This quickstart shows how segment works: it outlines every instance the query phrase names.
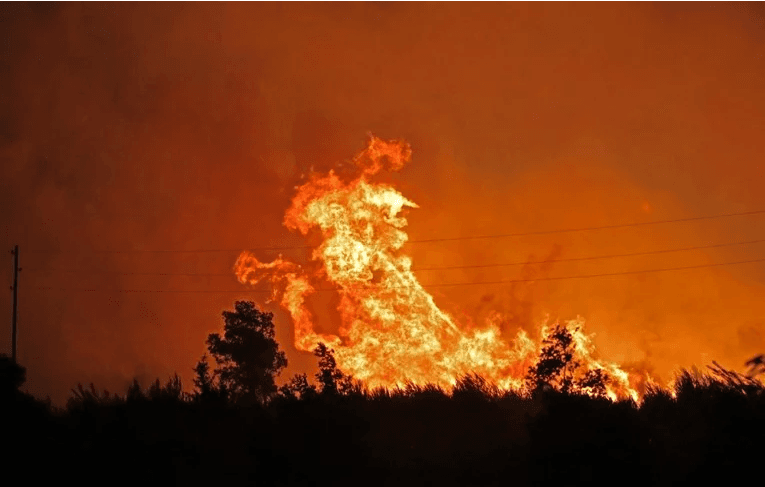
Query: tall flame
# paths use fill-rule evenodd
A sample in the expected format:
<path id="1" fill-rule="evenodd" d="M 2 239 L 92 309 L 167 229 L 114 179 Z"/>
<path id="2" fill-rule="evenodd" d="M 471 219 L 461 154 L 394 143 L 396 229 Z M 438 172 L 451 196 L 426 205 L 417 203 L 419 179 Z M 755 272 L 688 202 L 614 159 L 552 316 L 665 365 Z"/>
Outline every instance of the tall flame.
<path id="1" fill-rule="evenodd" d="M 397 171 L 411 159 L 411 147 L 404 141 L 386 141 L 370 135 L 367 147 L 353 159 L 359 175 L 346 182 L 333 171 L 323 175 L 315 175 L 298 188 L 284 219 L 284 225 L 305 235 L 315 228 L 321 232 L 322 242 L 312 253 L 312 259 L 321 264 L 317 271 L 310 273 L 281 257 L 269 263 L 260 262 L 251 252 L 242 252 L 235 265 L 235 273 L 241 283 L 253 285 L 264 280 L 271 282 L 274 299 L 289 312 L 294 322 L 296 349 L 311 352 L 321 341 L 333 348 L 339 368 L 370 386 L 402 386 L 406 383 L 452 385 L 464 374 L 474 372 L 504 388 L 521 388 L 526 371 L 536 358 L 548 328 L 541 326 L 539 339 L 535 341 L 522 329 L 510 344 L 503 339 L 499 326 L 502 317 L 496 312 L 480 327 L 460 326 L 451 316 L 440 309 L 412 272 L 412 260 L 400 251 L 408 237 L 404 229 L 408 222 L 400 214 L 405 207 L 417 208 L 416 204 L 388 185 L 369 181 L 382 170 Z M 339 296 L 338 309 L 342 324 L 337 334 L 322 334 L 315 331 L 313 318 L 305 305 L 308 296 L 316 291 L 311 282 L 328 281 Z M 591 341 L 581 330 L 582 319 L 571 323 L 581 329 L 573 333 L 580 359 L 590 366 L 604 369 L 612 378 L 608 396 L 637 396 L 629 375 L 616 365 L 594 359 Z"/>

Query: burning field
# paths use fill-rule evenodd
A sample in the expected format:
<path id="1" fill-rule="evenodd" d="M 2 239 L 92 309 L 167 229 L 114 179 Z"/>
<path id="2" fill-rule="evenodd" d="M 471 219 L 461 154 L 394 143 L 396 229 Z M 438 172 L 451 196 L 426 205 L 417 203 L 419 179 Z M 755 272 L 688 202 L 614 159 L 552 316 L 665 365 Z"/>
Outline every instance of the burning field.
<path id="1" fill-rule="evenodd" d="M 381 171 L 397 171 L 412 160 L 412 149 L 406 141 L 384 140 L 370 135 L 367 146 L 352 159 L 356 169 L 353 175 L 343 177 L 332 170 L 325 174 L 314 174 L 298 188 L 284 217 L 284 226 L 303 235 L 320 234 L 320 242 L 312 251 L 311 257 L 316 265 L 304 267 L 279 257 L 271 262 L 262 262 L 251 252 L 242 252 L 235 265 L 235 273 L 240 283 L 252 285 L 265 281 L 272 286 L 272 299 L 288 311 L 294 323 L 295 347 L 302 351 L 312 351 L 320 342 L 334 348 L 339 368 L 371 387 L 400 387 L 406 384 L 452 386 L 465 374 L 475 373 L 505 389 L 521 389 L 529 368 L 536 359 L 555 324 L 540 322 L 533 336 L 521 328 L 510 340 L 505 339 L 499 325 L 504 316 L 495 311 L 483 322 L 460 322 L 437 306 L 432 296 L 419 281 L 412 269 L 413 262 L 404 249 L 407 240 L 405 210 L 419 207 L 390 185 L 373 181 Z M 610 379 L 606 394 L 613 399 L 628 397 L 639 399 L 639 390 L 650 377 L 645 373 L 628 373 L 617 364 L 598 357 L 581 317 L 565 323 L 575 343 L 575 358 L 581 371 L 602 370 Z M 315 292 L 335 292 L 339 297 L 338 309 L 341 323 L 337 334 L 319 333 L 306 303 Z"/>

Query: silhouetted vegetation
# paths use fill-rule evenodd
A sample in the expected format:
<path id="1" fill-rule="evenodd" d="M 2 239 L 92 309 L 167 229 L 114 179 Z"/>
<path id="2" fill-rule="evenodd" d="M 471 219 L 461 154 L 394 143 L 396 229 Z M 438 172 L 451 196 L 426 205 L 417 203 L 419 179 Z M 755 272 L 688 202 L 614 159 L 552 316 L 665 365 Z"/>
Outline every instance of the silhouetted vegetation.
<path id="1" fill-rule="evenodd" d="M 543 341 L 543 346 L 536 364 L 529 369 L 526 379 L 528 389 L 535 394 L 546 388 L 551 388 L 564 393 L 585 393 L 593 396 L 606 397 L 606 387 L 611 379 L 603 369 L 586 369 L 574 358 L 575 346 L 572 331 L 562 324 L 558 324 Z M 579 327 L 573 330 L 578 331 Z"/>
<path id="2" fill-rule="evenodd" d="M 212 370 L 205 356 L 195 367 L 194 390 L 186 393 L 178 376 L 144 386 L 135 381 L 125 391 L 117 394 L 78 384 L 63 410 L 21 392 L 25 370 L 6 357 L 0 357 L 0 383 L 3 441 L 10 446 L 2 460 L 29 485 L 74 481 L 78 484 L 269 485 L 583 485 L 599 484 L 671 486 L 695 483 L 726 485 L 759 476 L 765 447 L 765 386 L 754 377 L 740 374 L 713 363 L 705 373 L 695 369 L 680 371 L 672 391 L 650 384 L 641 403 L 608 400 L 603 393 L 607 378 L 597 370 L 582 370 L 575 361 L 570 335 L 564 327 L 554 330 L 527 378 L 530 393 L 503 390 L 476 374 L 465 374 L 449 391 L 434 385 L 405 384 L 393 389 L 368 389 L 338 369 L 333 351 L 321 343 L 315 350 L 319 368 L 313 379 L 298 373 L 277 389 L 275 378 L 287 362 L 274 339 L 272 318 L 250 303 L 238 302 L 234 312 L 224 312 L 224 335 L 210 334 L 207 350 L 218 366 Z"/>
<path id="3" fill-rule="evenodd" d="M 245 301 L 236 301 L 234 312 L 224 311 L 224 336 L 214 332 L 208 336 L 207 342 L 209 354 L 215 359 L 217 366 L 211 375 L 205 355 L 195 368 L 196 375 L 195 384 L 200 395 L 204 396 L 214 392 L 221 396 L 228 397 L 231 401 L 241 403 L 264 403 L 277 392 L 275 378 L 287 364 L 286 356 L 276 341 L 273 320 L 273 314 L 259 310 L 254 303 Z"/>

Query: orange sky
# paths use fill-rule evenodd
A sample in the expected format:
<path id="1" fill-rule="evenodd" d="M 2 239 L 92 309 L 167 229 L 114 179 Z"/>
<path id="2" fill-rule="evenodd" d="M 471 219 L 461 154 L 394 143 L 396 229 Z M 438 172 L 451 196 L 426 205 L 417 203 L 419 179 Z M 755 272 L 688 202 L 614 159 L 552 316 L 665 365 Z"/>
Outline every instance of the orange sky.
<path id="1" fill-rule="evenodd" d="M 62 402 L 78 380 L 121 392 L 134 375 L 144 380 L 179 372 L 188 383 L 208 333 L 221 329 L 220 311 L 232 308 L 234 299 L 255 299 L 229 275 L 201 277 L 89 274 L 84 271 L 228 274 L 238 253 L 92 253 L 94 249 L 222 249 L 305 244 L 280 225 L 298 176 L 311 167 L 324 172 L 362 148 L 368 130 L 383 138 L 405 138 L 413 145 L 413 162 L 398 174 L 385 176 L 421 207 L 408 213 L 411 239 L 519 232 L 648 221 L 764 209 L 765 45 L 765 9 L 762 4 L 540 3 L 235 3 L 38 4 L 0 3 L 0 190 L 2 248 L 21 247 L 19 355 L 28 372 L 28 391 Z M 734 369 L 765 346 L 765 264 L 749 264 L 685 271 L 505 286 L 472 286 L 434 289 L 437 302 L 449 311 L 479 317 L 491 308 L 515 315 L 511 327 L 526 326 L 546 313 L 563 318 L 585 317 L 602 354 L 619 361 L 647 361 L 665 378 L 676 367 L 718 361 Z M 415 267 L 574 257 L 764 239 L 765 215 L 591 232 L 410 245 Z M 440 283 L 613 272 L 762 258 L 765 243 L 682 253 L 521 267 L 421 272 L 422 283 Z M 287 315 L 276 309 L 278 337 L 292 364 L 287 372 L 310 371 L 314 358 L 294 352 Z M 231 293 L 118 293 L 105 289 L 235 291 Z M 0 316 L 10 317 L 10 290 L 0 304 Z M 0 337 L 0 350 L 10 350 L 10 326 Z M 60 289 L 99 289 L 96 293 Z"/>

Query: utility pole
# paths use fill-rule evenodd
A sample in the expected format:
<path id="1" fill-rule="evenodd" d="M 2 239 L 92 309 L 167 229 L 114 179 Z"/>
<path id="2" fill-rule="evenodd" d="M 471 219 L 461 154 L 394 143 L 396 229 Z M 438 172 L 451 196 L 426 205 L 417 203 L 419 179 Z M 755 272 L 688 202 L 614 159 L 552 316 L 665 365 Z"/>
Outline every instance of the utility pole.
<path id="1" fill-rule="evenodd" d="M 14 363 L 18 363 L 17 360 L 17 304 L 18 284 L 19 262 L 19 248 L 16 244 L 14 248 L 11 252 L 14 256 L 14 274 L 12 290 L 13 290 L 12 319 L 12 359 Z"/>

